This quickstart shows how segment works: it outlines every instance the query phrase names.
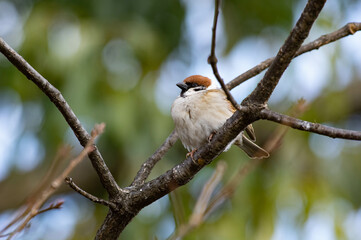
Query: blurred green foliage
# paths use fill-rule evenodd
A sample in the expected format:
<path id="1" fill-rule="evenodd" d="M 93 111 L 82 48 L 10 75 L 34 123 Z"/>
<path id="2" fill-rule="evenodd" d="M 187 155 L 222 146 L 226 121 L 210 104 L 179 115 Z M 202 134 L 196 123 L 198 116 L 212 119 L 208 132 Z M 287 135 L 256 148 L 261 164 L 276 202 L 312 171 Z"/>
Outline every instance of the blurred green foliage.
<path id="1" fill-rule="evenodd" d="M 3 3 L 12 4 L 18 11 L 18 23 L 12 26 L 21 28 L 21 33 L 14 32 L 16 41 L 9 34 L 3 37 L 11 44 L 18 42 L 17 50 L 33 67 L 59 89 L 85 127 L 90 131 L 95 122 L 107 123 L 106 132 L 99 138 L 98 147 L 121 187 L 129 185 L 140 166 L 160 145 L 173 129 L 173 124 L 170 116 L 161 111 L 155 100 L 156 85 L 164 65 L 170 56 L 181 59 L 191 43 L 187 43 L 184 34 L 190 0 L 178 1 L 111 0 L 99 1 L 16 0 Z M 225 203 L 197 229 L 187 235 L 186 239 L 273 239 L 286 239 L 290 234 L 297 237 L 292 239 L 309 239 L 313 223 L 318 228 L 323 219 L 331 219 L 331 231 L 337 239 L 351 239 L 346 226 L 352 226 L 353 215 L 360 219 L 361 191 L 361 154 L 360 145 L 349 141 L 335 140 L 289 129 L 280 147 L 270 158 L 250 173 L 240 185 L 234 197 Z M 59 112 L 34 84 L 26 79 L 7 61 L 0 57 L 0 110 L 3 128 L 7 128 L 11 122 L 10 115 L 4 116 L 5 106 L 21 106 L 21 116 L 13 132 L 13 136 L 6 176 L 0 180 L 0 192 L 12 197 L 0 200 L 0 210 L 4 213 L 10 209 L 15 209 L 42 177 L 61 144 L 68 143 L 74 146 L 74 155 L 79 151 L 80 146 Z M 259 1 L 225 0 L 222 5 L 225 34 L 217 38 L 227 42 L 223 54 L 225 58 L 238 44 L 248 37 L 264 38 L 273 48 L 275 40 L 280 47 L 283 40 L 280 36 L 286 36 L 306 1 Z M 329 63 L 334 73 L 317 96 L 313 98 L 302 118 L 339 127 L 360 130 L 360 67 L 357 62 L 348 63 L 337 43 L 329 47 L 338 49 L 330 54 Z M 215 163 L 203 169 L 187 186 L 177 189 L 178 205 L 172 206 L 167 196 L 143 210 L 129 225 L 124 232 L 122 239 L 163 239 L 173 232 L 175 223 L 172 208 L 182 209 L 185 220 L 189 218 L 202 187 L 212 173 Z M 89 207 L 88 215 L 77 222 L 68 239 L 90 239 L 105 218 L 106 208 L 98 205 L 93 208 Z M 336 1 L 321 17 L 315 28 L 335 30 L 346 23 L 345 17 L 356 1 Z M 19 153 L 25 151 L 20 142 L 29 133 L 33 134 L 43 148 L 43 154 L 37 151 L 36 156 L 41 157 L 38 164 L 26 171 L 18 167 L 22 164 Z M 95 195 L 107 197 L 88 161 L 72 174 L 76 183 Z M 154 169 L 150 178 L 157 176 L 183 160 L 186 152 L 179 141 Z M 248 159 L 237 149 L 232 149 L 218 158 L 227 161 L 228 167 L 221 185 L 227 182 Z M 259 144 L 267 142 L 276 128 L 275 124 L 263 121 L 255 124 Z M 273 104 L 270 108 L 283 112 L 296 101 L 286 94 L 282 99 Z M 61 190 L 80 205 L 91 206 L 86 200 L 74 196 L 67 187 Z M 344 70 L 336 59 L 346 62 L 349 82 L 340 83 Z M 294 81 L 292 66 L 283 82 Z M 333 18 L 334 6 L 339 6 L 339 22 Z M 45 218 L 39 217 L 38 226 L 44 224 Z M 202 4 L 209 6 L 212 1 L 203 0 Z M 176 79 L 169 79 L 169 84 L 173 84 Z M 348 38 L 360 38 L 359 34 Z M 310 54 L 322 54 L 322 50 Z M 209 67 L 204 59 L 204 68 Z M 21 184 L 26 179 L 27 184 Z"/>

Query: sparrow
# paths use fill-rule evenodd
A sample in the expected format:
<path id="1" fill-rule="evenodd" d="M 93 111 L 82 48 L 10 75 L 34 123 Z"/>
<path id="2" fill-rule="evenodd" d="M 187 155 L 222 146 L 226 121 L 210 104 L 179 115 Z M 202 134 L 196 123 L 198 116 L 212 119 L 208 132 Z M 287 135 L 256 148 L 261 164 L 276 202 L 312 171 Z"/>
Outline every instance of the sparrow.
<path id="1" fill-rule="evenodd" d="M 176 84 L 181 90 L 180 94 L 173 103 L 171 109 L 171 113 L 175 126 L 175 130 L 184 147 L 190 152 L 186 155 L 192 157 L 196 150 L 210 141 L 214 133 L 223 126 L 227 119 L 231 117 L 236 110 L 232 104 L 227 98 L 222 89 L 207 89 L 212 84 L 209 78 L 199 75 L 194 75 L 184 79 L 184 81 Z M 245 130 L 249 138 L 246 137 L 243 131 L 223 150 L 227 151 L 233 144 L 239 147 L 252 159 L 259 159 L 269 157 L 269 153 L 254 143 L 256 139 L 252 125 L 248 125 Z"/>

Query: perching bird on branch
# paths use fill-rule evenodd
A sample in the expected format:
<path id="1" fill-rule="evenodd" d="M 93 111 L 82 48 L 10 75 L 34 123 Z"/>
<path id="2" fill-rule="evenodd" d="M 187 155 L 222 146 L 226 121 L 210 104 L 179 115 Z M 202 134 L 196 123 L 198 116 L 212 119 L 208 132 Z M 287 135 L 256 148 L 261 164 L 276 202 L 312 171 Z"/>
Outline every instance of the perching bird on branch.
<path id="1" fill-rule="evenodd" d="M 193 155 L 197 149 L 206 144 L 212 137 L 215 132 L 223 126 L 227 119 L 231 117 L 236 110 L 226 96 L 222 89 L 206 89 L 212 84 L 209 78 L 199 75 L 192 75 L 176 85 L 181 89 L 180 96 L 175 99 L 171 109 L 171 114 L 175 124 L 175 129 L 179 138 L 186 149 L 190 151 L 186 156 L 190 155 L 193 160 Z M 248 139 L 242 131 L 225 149 L 226 152 L 233 143 L 239 147 L 251 158 L 265 158 L 269 157 L 269 153 L 254 143 L 255 139 L 255 133 L 251 124 L 245 130 L 250 139 Z"/>

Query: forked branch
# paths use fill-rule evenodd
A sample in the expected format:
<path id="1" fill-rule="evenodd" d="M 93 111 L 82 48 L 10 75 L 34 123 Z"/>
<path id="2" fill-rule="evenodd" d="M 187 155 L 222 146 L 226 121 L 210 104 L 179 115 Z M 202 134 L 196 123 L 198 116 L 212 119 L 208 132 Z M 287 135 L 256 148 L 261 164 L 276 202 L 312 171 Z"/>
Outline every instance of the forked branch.
<path id="1" fill-rule="evenodd" d="M 242 103 L 242 105 L 252 104 L 263 105 L 263 106 L 267 104 L 268 100 L 273 92 L 279 81 L 279 80 L 305 39 L 308 35 L 314 22 L 317 18 L 323 7 L 326 1 L 327 0 L 309 0 L 305 8 L 292 31 L 287 39 L 280 49 L 277 55 L 263 78 L 258 84 L 256 88 Z"/>
<path id="2" fill-rule="evenodd" d="M 311 42 L 300 47 L 300 49 L 296 52 L 295 57 L 299 56 L 305 53 L 318 49 L 323 46 L 341 39 L 347 36 L 352 35 L 361 30 L 361 22 L 352 22 L 347 24 L 341 28 L 331 33 L 323 35 L 315 40 Z M 272 57 L 265 60 L 259 64 L 243 73 L 235 78 L 233 80 L 226 84 L 227 88 L 231 90 L 240 84 L 257 75 L 269 67 L 275 58 L 276 57 Z"/>

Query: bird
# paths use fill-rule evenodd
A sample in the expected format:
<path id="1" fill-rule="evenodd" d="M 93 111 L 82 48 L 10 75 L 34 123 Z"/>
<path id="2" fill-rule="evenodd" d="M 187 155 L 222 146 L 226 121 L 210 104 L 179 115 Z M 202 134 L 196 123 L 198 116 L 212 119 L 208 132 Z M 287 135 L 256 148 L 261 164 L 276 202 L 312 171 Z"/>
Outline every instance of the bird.
<path id="1" fill-rule="evenodd" d="M 189 151 L 186 156 L 191 156 L 193 161 L 193 154 L 202 146 L 209 142 L 214 134 L 221 128 L 228 118 L 230 118 L 236 110 L 222 89 L 208 89 L 212 82 L 208 77 L 197 75 L 193 75 L 184 79 L 183 81 L 176 84 L 181 90 L 180 94 L 174 101 L 171 108 L 171 115 L 173 119 L 175 127 L 175 131 L 183 145 Z M 265 150 L 254 143 L 256 139 L 255 133 L 251 123 L 232 141 L 228 145 L 224 151 L 227 151 L 233 144 L 239 147 L 252 159 L 260 159 L 269 157 L 269 153 Z M 244 132 L 249 136 L 247 138 Z"/>

